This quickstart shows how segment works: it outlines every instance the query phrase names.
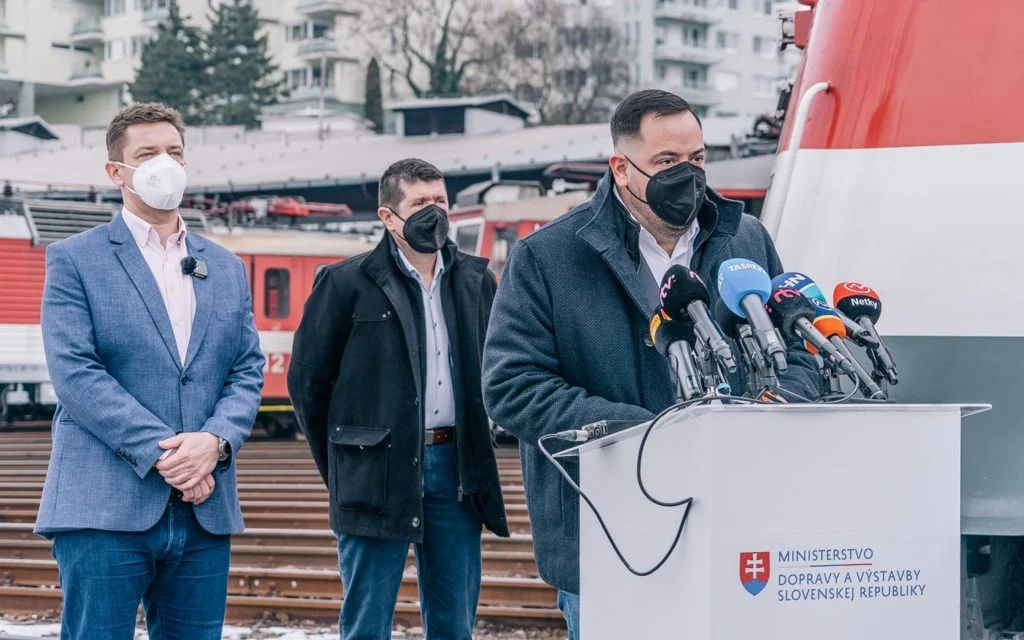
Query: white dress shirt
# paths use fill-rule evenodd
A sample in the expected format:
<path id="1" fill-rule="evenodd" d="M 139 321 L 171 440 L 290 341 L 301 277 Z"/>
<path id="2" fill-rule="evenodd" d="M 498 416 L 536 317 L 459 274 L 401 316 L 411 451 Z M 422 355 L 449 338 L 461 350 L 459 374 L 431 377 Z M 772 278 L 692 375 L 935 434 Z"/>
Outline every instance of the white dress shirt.
<path id="1" fill-rule="evenodd" d="M 699 225 L 695 219 L 684 234 L 680 237 L 670 255 L 660 246 L 654 236 L 642 226 L 630 212 L 630 217 L 640 226 L 639 235 L 639 248 L 645 262 L 659 285 L 671 266 L 678 265 L 689 268 L 694 252 L 693 242 L 699 232 Z M 626 211 L 629 211 L 617 189 L 612 187 L 616 198 Z"/>
<path id="2" fill-rule="evenodd" d="M 156 230 L 143 219 L 123 208 L 122 215 L 151 272 L 164 303 L 170 322 L 182 365 L 185 360 L 195 314 L 196 300 L 191 276 L 182 273 L 181 261 L 188 255 L 186 241 L 187 232 L 184 221 L 178 216 L 178 230 L 168 238 L 166 246 L 162 246 Z"/>
<path id="3" fill-rule="evenodd" d="M 418 272 L 399 249 L 399 255 L 404 266 L 420 285 L 424 310 L 426 342 L 424 352 L 426 360 L 426 371 L 424 407 L 424 422 L 426 430 L 455 425 L 455 402 L 450 363 L 450 349 L 449 336 L 443 311 L 440 282 L 444 268 L 443 259 L 439 251 L 436 257 L 432 282 L 427 286 Z"/>

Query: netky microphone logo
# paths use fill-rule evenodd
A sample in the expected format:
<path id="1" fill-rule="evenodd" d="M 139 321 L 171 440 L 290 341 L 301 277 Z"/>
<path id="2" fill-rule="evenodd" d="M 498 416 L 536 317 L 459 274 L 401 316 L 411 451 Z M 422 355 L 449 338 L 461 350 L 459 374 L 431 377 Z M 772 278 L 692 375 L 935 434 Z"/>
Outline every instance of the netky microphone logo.
<path id="1" fill-rule="evenodd" d="M 876 310 L 879 306 L 878 301 L 872 298 L 864 296 L 849 297 L 849 303 L 855 307 L 869 307 Z"/>

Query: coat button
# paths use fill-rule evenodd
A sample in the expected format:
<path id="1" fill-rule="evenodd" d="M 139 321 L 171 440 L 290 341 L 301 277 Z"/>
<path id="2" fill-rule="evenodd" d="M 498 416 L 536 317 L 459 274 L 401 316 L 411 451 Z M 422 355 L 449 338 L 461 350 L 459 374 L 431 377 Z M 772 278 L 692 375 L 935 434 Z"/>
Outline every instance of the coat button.
<path id="1" fill-rule="evenodd" d="M 414 406 L 419 406 L 419 399 L 418 397 L 414 399 Z"/>
<path id="2" fill-rule="evenodd" d="M 191 378 L 187 375 L 183 375 L 180 380 L 181 384 L 184 385 L 188 385 L 191 380 Z"/>
<path id="3" fill-rule="evenodd" d="M 414 457 L 412 461 L 412 463 L 414 467 L 418 466 L 418 461 L 419 463 L 418 457 Z"/>
<path id="4" fill-rule="evenodd" d="M 655 345 L 654 344 L 650 336 L 650 335 L 645 333 L 644 336 L 644 344 L 648 347 L 652 347 Z"/>
<path id="5" fill-rule="evenodd" d="M 411 523 L 414 528 L 418 528 L 420 525 L 420 519 L 417 517 L 413 517 Z"/>

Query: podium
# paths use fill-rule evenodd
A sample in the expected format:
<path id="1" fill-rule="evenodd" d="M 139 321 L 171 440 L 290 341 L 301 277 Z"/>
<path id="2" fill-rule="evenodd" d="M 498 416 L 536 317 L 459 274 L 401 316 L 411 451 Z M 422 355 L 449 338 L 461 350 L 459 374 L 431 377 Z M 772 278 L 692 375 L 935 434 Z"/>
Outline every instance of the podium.
<path id="1" fill-rule="evenodd" d="M 654 498 L 666 502 L 693 496 L 695 500 L 680 542 L 664 567 L 648 577 L 636 577 L 622 565 L 588 506 L 580 503 L 581 633 L 583 640 L 661 639 L 708 640 L 821 640 L 905 639 L 958 640 L 960 632 L 960 419 L 990 407 L 941 405 L 712 405 L 684 408 L 664 416 L 647 440 L 642 468 L 645 487 Z M 561 453 L 578 457 L 581 488 L 597 506 L 624 556 L 638 571 L 648 570 L 664 555 L 674 539 L 684 507 L 662 508 L 643 497 L 636 478 L 637 454 L 646 423 Z"/>

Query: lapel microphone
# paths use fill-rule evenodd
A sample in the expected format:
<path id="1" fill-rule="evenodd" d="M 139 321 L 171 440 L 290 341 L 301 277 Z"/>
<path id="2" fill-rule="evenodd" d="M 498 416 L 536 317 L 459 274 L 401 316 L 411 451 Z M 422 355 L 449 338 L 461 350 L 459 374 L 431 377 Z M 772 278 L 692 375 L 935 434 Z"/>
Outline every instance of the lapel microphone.
<path id="1" fill-rule="evenodd" d="M 181 260 L 181 267 L 183 275 L 189 275 L 196 278 L 205 279 L 208 273 L 206 263 L 191 256 L 187 256 Z"/>

